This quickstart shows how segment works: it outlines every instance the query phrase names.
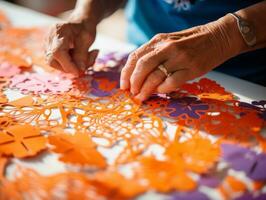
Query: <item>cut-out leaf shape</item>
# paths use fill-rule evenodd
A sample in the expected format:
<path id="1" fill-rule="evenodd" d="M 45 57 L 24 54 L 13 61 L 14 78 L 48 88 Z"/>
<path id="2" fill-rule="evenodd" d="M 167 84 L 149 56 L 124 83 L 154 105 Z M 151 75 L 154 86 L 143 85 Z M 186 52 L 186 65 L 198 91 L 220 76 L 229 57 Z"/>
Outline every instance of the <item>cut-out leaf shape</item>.
<path id="1" fill-rule="evenodd" d="M 49 136 L 49 143 L 55 147 L 52 150 L 57 153 L 60 153 L 61 155 L 59 159 L 64 162 L 75 164 L 86 165 L 102 168 L 106 167 L 106 165 L 105 158 L 97 151 L 96 146 L 87 134 L 81 133 L 77 133 L 73 135 L 67 134 L 58 134 Z"/>
<path id="2" fill-rule="evenodd" d="M 178 159 L 182 160 L 187 169 L 189 169 L 195 172 L 200 173 L 207 172 L 214 164 L 214 163 L 218 161 L 220 156 L 220 148 L 218 144 L 213 144 L 209 139 L 200 137 L 199 136 L 195 136 L 190 139 L 184 142 L 175 141 L 170 145 L 166 148 L 166 156 L 167 156 L 172 160 Z"/>
<path id="3" fill-rule="evenodd" d="M 24 124 L 26 125 L 22 125 L 18 124 L 20 125 L 15 125 L 8 127 L 0 132 L 0 153 L 4 154 L 5 155 L 12 155 L 15 157 L 21 158 L 33 156 L 35 155 L 42 150 L 46 149 L 46 143 L 47 139 L 41 134 L 39 129 L 30 125 Z"/>
<path id="4" fill-rule="evenodd" d="M 163 161 L 157 160 L 153 157 L 145 157 L 140 159 L 140 166 L 137 172 L 139 177 L 140 177 L 146 181 L 147 181 L 149 187 L 161 192 L 168 192 L 174 190 L 184 191 L 188 191 L 192 190 L 196 187 L 196 183 L 193 179 L 189 177 L 185 170 L 185 167 L 182 162 L 178 162 L 173 160 L 169 160 Z"/>

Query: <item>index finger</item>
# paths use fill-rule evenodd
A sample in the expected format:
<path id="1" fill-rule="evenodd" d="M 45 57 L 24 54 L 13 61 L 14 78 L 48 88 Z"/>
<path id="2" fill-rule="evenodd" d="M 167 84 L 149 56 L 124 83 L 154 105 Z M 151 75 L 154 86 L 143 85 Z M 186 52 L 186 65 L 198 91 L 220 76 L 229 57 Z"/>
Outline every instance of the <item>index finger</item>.
<path id="1" fill-rule="evenodd" d="M 79 71 L 78 69 L 72 60 L 70 56 L 68 51 L 66 50 L 60 50 L 56 52 L 55 52 L 54 56 L 57 61 L 58 61 L 65 72 L 69 73 L 73 73 L 75 75 L 79 75 Z"/>

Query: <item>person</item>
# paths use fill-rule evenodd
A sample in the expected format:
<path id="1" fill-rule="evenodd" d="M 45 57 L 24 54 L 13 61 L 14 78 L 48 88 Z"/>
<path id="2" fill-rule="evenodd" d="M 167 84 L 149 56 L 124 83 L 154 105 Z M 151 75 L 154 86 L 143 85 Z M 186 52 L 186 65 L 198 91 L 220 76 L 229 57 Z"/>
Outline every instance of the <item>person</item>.
<path id="1" fill-rule="evenodd" d="M 266 67 L 266 1 L 252 0 L 240 0 L 149 0 L 128 0 L 126 11 L 129 23 L 128 30 L 128 40 L 141 47 L 131 53 L 121 73 L 120 88 L 131 92 L 138 101 L 145 101 L 153 92 L 164 93 L 170 93 L 187 81 L 203 75 L 213 69 L 265 85 Z M 47 61 L 53 68 L 78 75 L 95 62 L 98 51 L 89 49 L 95 38 L 97 25 L 103 18 L 107 17 L 120 7 L 124 0 L 78 0 L 74 10 L 68 21 L 57 24 L 51 29 L 47 47 Z"/>

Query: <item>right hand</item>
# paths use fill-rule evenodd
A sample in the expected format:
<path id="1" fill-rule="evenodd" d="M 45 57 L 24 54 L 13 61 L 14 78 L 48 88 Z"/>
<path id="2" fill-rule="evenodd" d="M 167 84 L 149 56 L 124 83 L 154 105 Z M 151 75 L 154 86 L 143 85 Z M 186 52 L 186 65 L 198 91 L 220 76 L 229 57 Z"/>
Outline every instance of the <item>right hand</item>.
<path id="1" fill-rule="evenodd" d="M 55 25 L 51 28 L 50 33 L 48 39 L 46 50 L 46 59 L 49 65 L 59 70 L 63 71 L 67 73 L 71 73 L 77 76 L 83 74 L 87 68 L 94 64 L 96 58 L 98 54 L 98 50 L 88 51 L 89 47 L 91 46 L 95 39 L 96 33 L 96 24 L 92 22 L 86 21 L 79 22 L 75 21 L 68 21 L 70 22 L 59 23 Z"/>

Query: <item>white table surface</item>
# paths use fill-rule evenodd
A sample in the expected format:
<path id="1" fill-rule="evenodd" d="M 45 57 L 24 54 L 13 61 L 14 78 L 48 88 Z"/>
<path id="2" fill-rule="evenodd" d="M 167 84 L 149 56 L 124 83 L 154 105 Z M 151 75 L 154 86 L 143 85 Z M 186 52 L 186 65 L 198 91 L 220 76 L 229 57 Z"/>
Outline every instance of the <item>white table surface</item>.
<path id="1" fill-rule="evenodd" d="M 258 100 L 266 100 L 266 87 L 261 86 L 230 76 L 221 73 L 215 72 L 210 72 L 205 76 L 211 79 L 216 81 L 228 90 L 232 92 L 243 100 L 247 101 Z M 15 26 L 25 27 L 50 25 L 60 20 L 34 11 L 29 9 L 17 6 L 0 0 L 0 9 L 4 11 L 11 20 Z M 34 168 L 43 174 L 49 174 L 61 172 L 66 170 L 64 165 L 57 160 L 58 157 L 55 155 L 45 157 L 41 162 L 35 162 L 34 165 L 26 163 L 23 163 L 23 161 L 17 160 L 17 163 L 22 163 L 26 166 L 28 165 Z M 126 51 L 130 51 L 134 49 L 133 45 L 122 43 L 111 38 L 103 35 L 98 35 L 96 40 L 94 46 L 101 50 L 112 51 L 117 51 L 121 50 Z M 11 174 L 14 169 L 12 166 L 8 168 L 8 173 Z M 152 196 L 152 199 L 163 199 L 163 197 L 158 196 Z M 152 194 L 147 194 L 150 199 Z M 50 167 L 46 168 L 48 164 Z"/>

